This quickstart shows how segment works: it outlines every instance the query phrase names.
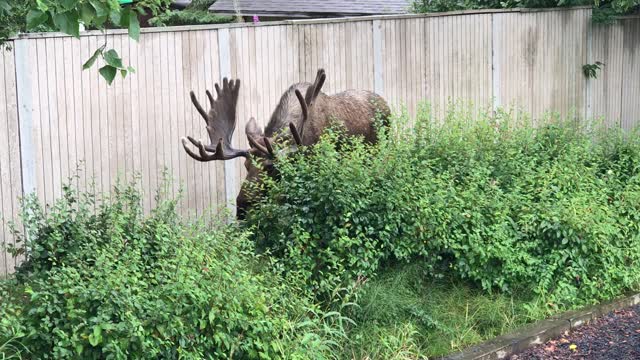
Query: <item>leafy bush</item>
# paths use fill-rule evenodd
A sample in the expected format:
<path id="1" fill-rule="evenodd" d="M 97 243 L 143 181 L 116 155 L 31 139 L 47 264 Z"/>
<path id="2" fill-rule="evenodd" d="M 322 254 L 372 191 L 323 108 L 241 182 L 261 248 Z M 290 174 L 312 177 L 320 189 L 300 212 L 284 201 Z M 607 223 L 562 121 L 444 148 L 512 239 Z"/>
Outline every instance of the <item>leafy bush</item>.
<path id="1" fill-rule="evenodd" d="M 455 11 L 460 10 L 485 9 L 515 8 L 519 7 L 524 8 L 546 8 L 576 6 L 592 4 L 594 1 L 586 0 L 571 0 L 567 1 L 553 0 L 465 0 L 461 1 L 439 0 L 414 0 L 412 4 L 413 11 L 418 13 L 435 12 Z"/>
<path id="2" fill-rule="evenodd" d="M 207 10 L 185 9 L 187 10 L 180 10 L 168 11 L 149 20 L 149 24 L 156 27 L 163 26 L 199 25 L 208 24 L 228 23 L 233 21 L 233 17 L 216 15 L 212 14 Z"/>
<path id="3" fill-rule="evenodd" d="M 420 171 L 407 161 L 411 147 L 398 143 L 393 147 L 389 141 L 383 139 L 378 147 L 372 148 L 364 145 L 360 139 L 345 139 L 336 131 L 327 133 L 321 142 L 312 148 L 305 149 L 298 156 L 281 159 L 278 164 L 279 180 L 265 179 L 264 183 L 269 189 L 268 194 L 248 218 L 249 225 L 255 228 L 255 236 L 258 246 L 268 248 L 273 255 L 280 258 L 285 268 L 298 270 L 305 274 L 313 290 L 320 296 L 331 294 L 334 289 L 343 285 L 343 280 L 372 275 L 385 258 L 408 259 L 423 248 L 418 242 L 401 241 L 403 237 L 411 237 L 414 230 L 411 224 L 415 213 L 415 206 L 408 204 L 422 197 L 419 191 L 437 192 L 440 184 L 432 179 L 430 171 Z M 414 182 L 423 185 L 412 193 L 411 187 Z"/>
<path id="4" fill-rule="evenodd" d="M 411 6 L 411 10 L 416 13 L 423 13 L 485 9 L 520 8 L 549 8 L 593 5 L 593 15 L 592 20 L 596 23 L 612 23 L 616 16 L 631 14 L 640 10 L 640 0 L 530 0 L 459 0 L 455 1 L 447 0 L 414 0 Z"/>
<path id="5" fill-rule="evenodd" d="M 318 145 L 278 161 L 279 180 L 265 180 L 266 196 L 247 218 L 260 247 L 268 249 L 290 269 L 304 274 L 310 287 L 322 296 L 341 284 L 374 275 L 381 266 L 400 261 L 421 261 L 432 269 L 431 276 L 446 272 L 473 281 L 488 291 L 526 290 L 548 299 L 554 306 L 567 307 L 612 298 L 640 283 L 640 142 L 636 136 L 616 130 L 590 129 L 552 116 L 537 127 L 521 124 L 505 112 L 476 119 L 467 112 L 452 110 L 443 122 L 434 119 L 425 107 L 411 132 L 402 129 L 403 119 L 374 146 L 366 146 L 358 139 L 343 139 L 334 132 L 328 133 Z"/>
<path id="6" fill-rule="evenodd" d="M 139 195 L 132 187 L 116 187 L 113 198 L 101 200 L 66 188 L 64 197 L 45 212 L 33 197 L 26 202 L 23 221 L 27 226 L 25 240 L 27 261 L 18 268 L 16 276 L 0 283 L 0 344 L 5 344 L 0 355 L 42 359 L 51 358 L 78 358 L 87 359 L 110 358 L 193 358 L 327 358 L 334 351 L 335 339 L 343 335 L 341 324 L 344 319 L 338 314 L 321 312 L 295 282 L 295 277 L 283 278 L 273 271 L 269 258 L 256 256 L 246 233 L 227 225 L 184 224 L 175 213 L 175 200 L 162 200 L 147 218 L 142 214 Z"/>

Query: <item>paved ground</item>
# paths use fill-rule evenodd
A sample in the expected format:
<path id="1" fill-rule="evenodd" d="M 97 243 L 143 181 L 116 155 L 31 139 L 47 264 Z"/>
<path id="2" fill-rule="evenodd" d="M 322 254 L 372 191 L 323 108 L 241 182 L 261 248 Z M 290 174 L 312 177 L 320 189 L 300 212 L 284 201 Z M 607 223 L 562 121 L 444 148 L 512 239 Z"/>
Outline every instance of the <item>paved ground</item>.
<path id="1" fill-rule="evenodd" d="M 625 360 L 640 360 L 640 304 L 630 308 L 612 312 L 587 325 L 580 327 L 571 333 L 549 341 L 510 358 L 511 360 L 572 359 Z"/>

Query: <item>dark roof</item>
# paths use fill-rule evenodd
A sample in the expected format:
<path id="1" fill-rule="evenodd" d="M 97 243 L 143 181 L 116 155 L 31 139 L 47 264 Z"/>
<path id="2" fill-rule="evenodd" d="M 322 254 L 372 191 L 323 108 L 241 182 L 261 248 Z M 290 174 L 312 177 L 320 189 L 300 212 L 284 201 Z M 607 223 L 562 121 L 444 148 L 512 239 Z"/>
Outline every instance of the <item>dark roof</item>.
<path id="1" fill-rule="evenodd" d="M 398 14 L 407 13 L 410 6 L 411 0 L 235 0 L 240 15 L 247 16 L 257 15 L 262 16 L 301 17 L 334 17 L 367 15 L 386 14 Z M 225 14 L 235 14 L 234 0 L 218 0 L 209 7 L 210 12 Z"/>

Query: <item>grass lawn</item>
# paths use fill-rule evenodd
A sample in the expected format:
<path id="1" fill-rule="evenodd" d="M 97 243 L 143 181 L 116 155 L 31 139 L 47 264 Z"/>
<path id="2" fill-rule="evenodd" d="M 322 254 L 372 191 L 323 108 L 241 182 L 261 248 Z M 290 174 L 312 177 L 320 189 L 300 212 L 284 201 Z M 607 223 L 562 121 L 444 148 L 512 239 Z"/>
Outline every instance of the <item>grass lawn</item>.
<path id="1" fill-rule="evenodd" d="M 460 280 L 454 280 L 446 276 L 436 280 L 430 279 L 429 270 L 419 264 L 408 264 L 393 267 L 376 279 L 364 284 L 357 306 L 349 316 L 357 323 L 349 332 L 350 343 L 345 347 L 344 358 L 357 359 L 410 359 L 445 355 L 511 331 L 523 325 L 551 315 L 551 308 L 539 300 L 533 299 L 522 293 L 491 295 Z"/>

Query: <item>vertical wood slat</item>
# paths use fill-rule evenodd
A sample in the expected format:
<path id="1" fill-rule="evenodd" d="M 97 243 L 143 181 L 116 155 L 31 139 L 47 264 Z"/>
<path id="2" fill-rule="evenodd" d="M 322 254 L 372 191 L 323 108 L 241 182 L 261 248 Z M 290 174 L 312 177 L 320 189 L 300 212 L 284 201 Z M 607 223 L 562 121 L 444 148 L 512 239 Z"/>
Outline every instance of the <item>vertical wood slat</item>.
<path id="1" fill-rule="evenodd" d="M 597 60 L 605 64 L 601 71 L 598 71 L 598 77 L 595 79 L 588 79 L 590 101 L 591 105 L 587 117 L 602 118 L 609 126 L 620 123 L 621 113 L 620 99 L 621 95 L 623 72 L 619 70 L 623 69 L 623 50 L 623 42 L 624 36 L 622 24 L 614 24 L 607 26 L 598 26 L 592 27 L 591 42 L 591 55 L 585 63 L 594 64 Z"/>
<path id="2" fill-rule="evenodd" d="M 639 103 L 640 95 L 640 19 L 626 19 L 622 21 L 624 37 L 622 63 L 623 77 L 620 104 L 621 102 L 621 125 L 623 129 L 628 130 L 640 125 L 640 107 Z"/>
<path id="3" fill-rule="evenodd" d="M 17 92 L 17 85 L 15 69 L 16 61 L 14 52 L 5 51 L 0 48 L 0 244 L 15 244 L 15 240 L 10 232 L 8 222 L 14 220 L 19 213 L 19 204 L 15 195 L 22 193 L 23 181 L 21 174 L 20 138 L 19 134 Z M 0 250 L 0 276 L 4 276 L 13 271 L 18 259 L 13 258 L 10 254 Z M 8 45 L 15 46 L 11 41 Z"/>

